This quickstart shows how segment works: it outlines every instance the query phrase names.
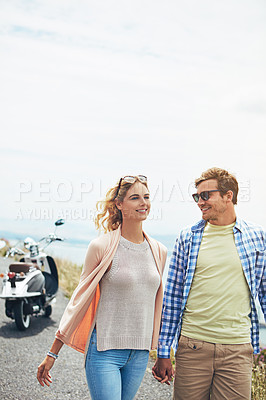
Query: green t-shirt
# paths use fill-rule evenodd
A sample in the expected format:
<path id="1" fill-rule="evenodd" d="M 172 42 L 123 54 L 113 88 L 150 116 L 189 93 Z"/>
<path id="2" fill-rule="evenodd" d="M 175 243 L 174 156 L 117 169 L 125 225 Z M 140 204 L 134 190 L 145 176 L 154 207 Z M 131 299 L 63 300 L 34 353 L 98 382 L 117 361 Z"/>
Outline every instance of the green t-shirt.
<path id="1" fill-rule="evenodd" d="M 183 317 L 183 322 L 181 334 L 192 338 L 202 340 L 213 343 L 234 344 L 250 343 L 250 330 L 251 322 L 249 316 L 251 310 L 250 303 L 250 292 L 243 271 L 238 253 L 234 241 L 233 228 L 235 223 L 225 226 L 218 226 L 207 223 L 203 235 L 191 288 L 188 298 Z"/>

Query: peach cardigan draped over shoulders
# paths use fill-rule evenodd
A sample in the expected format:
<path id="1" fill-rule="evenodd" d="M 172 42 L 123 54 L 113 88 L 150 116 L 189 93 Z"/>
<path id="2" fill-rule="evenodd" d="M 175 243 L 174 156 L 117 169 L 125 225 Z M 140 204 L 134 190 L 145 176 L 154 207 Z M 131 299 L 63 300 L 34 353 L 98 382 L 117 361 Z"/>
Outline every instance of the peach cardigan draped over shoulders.
<path id="1" fill-rule="evenodd" d="M 74 292 L 64 312 L 59 325 L 59 328 L 56 333 L 56 337 L 65 344 L 85 354 L 86 343 L 95 325 L 96 313 L 98 303 L 100 296 L 99 282 L 110 265 L 112 261 L 120 240 L 121 232 L 121 226 L 117 229 L 107 233 L 91 241 L 88 248 L 83 269 L 81 274 L 79 283 Z M 152 342 L 151 348 L 153 349 L 157 347 L 161 318 L 163 295 L 162 277 L 167 255 L 167 250 L 165 246 L 153 239 L 149 237 L 144 233 L 152 251 L 160 277 L 160 285 L 156 295 L 155 303 L 154 322 Z"/>

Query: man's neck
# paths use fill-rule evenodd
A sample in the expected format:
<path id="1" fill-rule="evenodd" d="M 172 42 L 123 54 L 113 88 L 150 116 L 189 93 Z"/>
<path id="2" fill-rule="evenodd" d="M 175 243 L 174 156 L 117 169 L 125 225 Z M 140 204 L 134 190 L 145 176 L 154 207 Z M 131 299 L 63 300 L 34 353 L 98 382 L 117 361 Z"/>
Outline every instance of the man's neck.
<path id="1" fill-rule="evenodd" d="M 214 220 L 209 220 L 208 222 L 213 225 L 217 225 L 222 226 L 230 225 L 236 221 L 236 215 L 235 213 L 231 213 L 233 214 L 231 215 L 222 216 Z"/>

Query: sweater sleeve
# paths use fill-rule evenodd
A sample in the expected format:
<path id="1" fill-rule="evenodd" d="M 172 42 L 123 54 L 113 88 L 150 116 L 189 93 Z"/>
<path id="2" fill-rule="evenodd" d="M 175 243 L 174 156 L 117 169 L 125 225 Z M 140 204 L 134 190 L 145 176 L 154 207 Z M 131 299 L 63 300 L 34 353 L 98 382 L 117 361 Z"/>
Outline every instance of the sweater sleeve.
<path id="1" fill-rule="evenodd" d="M 90 242 L 86 254 L 83 268 L 81 274 L 79 283 L 86 279 L 95 269 L 100 263 L 103 257 L 104 253 L 104 246 L 100 245 L 99 243 L 99 239 L 95 239 Z"/>
<path id="2" fill-rule="evenodd" d="M 57 338 L 67 344 L 68 344 L 68 338 L 78 325 L 86 313 L 90 301 L 96 289 L 98 282 L 93 283 L 94 279 L 97 274 L 99 265 L 103 256 L 104 251 L 104 247 L 100 245 L 98 239 L 94 239 L 89 245 L 87 251 L 83 268 L 78 286 L 76 287 L 60 321 L 59 328 L 56 333 Z"/>

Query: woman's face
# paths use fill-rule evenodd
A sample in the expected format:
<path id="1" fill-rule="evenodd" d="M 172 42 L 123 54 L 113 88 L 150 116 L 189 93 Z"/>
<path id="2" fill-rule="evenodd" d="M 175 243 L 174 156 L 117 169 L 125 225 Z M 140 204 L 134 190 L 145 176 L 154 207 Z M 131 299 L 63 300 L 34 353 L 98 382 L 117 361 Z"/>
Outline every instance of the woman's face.
<path id="1" fill-rule="evenodd" d="M 125 197 L 123 201 L 117 201 L 116 206 L 122 212 L 123 221 L 127 220 L 138 221 L 142 221 L 146 219 L 150 211 L 151 204 L 150 203 L 150 197 L 149 192 L 146 186 L 140 182 L 136 181 L 130 188 L 127 192 Z"/>

